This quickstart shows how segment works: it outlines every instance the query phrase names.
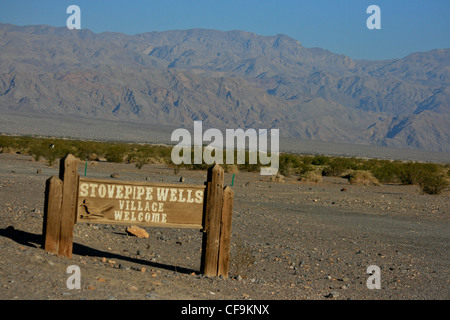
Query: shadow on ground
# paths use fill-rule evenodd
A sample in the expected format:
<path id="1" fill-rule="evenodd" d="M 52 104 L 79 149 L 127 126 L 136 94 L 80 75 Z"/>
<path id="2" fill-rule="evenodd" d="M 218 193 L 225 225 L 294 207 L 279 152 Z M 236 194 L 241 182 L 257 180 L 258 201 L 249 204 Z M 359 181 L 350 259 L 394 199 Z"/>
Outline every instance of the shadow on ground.
<path id="1" fill-rule="evenodd" d="M 103 251 L 83 245 L 77 243 L 73 243 L 73 254 L 82 256 L 103 257 L 110 259 L 114 259 L 121 260 L 148 266 L 186 274 L 199 273 L 199 271 L 181 267 L 143 260 Z M 0 229 L 0 236 L 8 238 L 22 245 L 30 247 L 43 249 L 43 236 L 41 235 L 15 229 L 13 226 L 9 226 L 4 229 Z"/>

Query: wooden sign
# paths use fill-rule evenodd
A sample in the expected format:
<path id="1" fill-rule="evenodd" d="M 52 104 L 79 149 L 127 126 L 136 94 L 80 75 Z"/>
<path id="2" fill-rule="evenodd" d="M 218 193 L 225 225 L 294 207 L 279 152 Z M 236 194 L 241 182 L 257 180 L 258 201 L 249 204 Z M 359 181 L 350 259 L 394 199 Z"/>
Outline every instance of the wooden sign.
<path id="1" fill-rule="evenodd" d="M 234 194 L 230 187 L 223 188 L 224 172 L 220 165 L 215 165 L 208 170 L 208 176 L 205 185 L 161 184 L 79 178 L 78 171 L 79 160 L 69 154 L 60 161 L 60 176 L 47 179 L 46 186 L 43 232 L 44 250 L 70 258 L 72 257 L 73 237 L 74 224 L 84 222 L 110 224 L 138 225 L 154 227 L 194 228 L 203 230 L 203 239 L 200 271 L 208 276 L 221 276 L 228 277 L 230 257 L 231 227 Z"/>
<path id="2" fill-rule="evenodd" d="M 105 223 L 118 224 L 128 224 L 159 227 L 193 228 L 202 229 L 203 211 L 203 205 L 205 186 L 175 185 L 144 184 L 131 182 L 126 182 L 80 178 L 79 182 L 77 214 L 77 222 Z"/>

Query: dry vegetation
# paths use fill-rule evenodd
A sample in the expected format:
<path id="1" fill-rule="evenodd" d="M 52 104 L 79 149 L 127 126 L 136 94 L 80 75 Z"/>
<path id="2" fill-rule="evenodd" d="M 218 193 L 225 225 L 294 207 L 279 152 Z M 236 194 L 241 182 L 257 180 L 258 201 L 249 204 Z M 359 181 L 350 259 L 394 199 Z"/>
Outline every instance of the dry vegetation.
<path id="1" fill-rule="evenodd" d="M 449 185 L 450 169 L 449 164 L 424 163 L 338 157 L 331 157 L 320 155 L 312 156 L 306 155 L 280 154 L 280 160 L 279 175 L 272 177 L 272 180 L 282 182 L 284 177 L 297 175 L 300 180 L 319 183 L 323 176 L 335 176 L 348 178 L 351 184 L 370 185 L 377 185 L 385 183 L 394 183 L 408 185 L 418 185 L 425 194 L 439 194 Z M 35 160 L 45 158 L 49 166 L 55 165 L 56 160 L 70 153 L 85 161 L 105 161 L 117 163 L 134 163 L 140 170 L 145 164 L 156 163 L 167 164 L 173 166 L 175 172 L 181 168 L 193 170 L 204 170 L 210 165 L 206 164 L 183 164 L 177 167 L 171 163 L 171 153 L 172 147 L 160 145 L 136 144 L 90 141 L 47 138 L 0 136 L 0 153 L 18 153 L 34 155 Z M 245 164 L 224 165 L 225 172 L 236 173 L 242 171 L 252 172 L 260 170 L 261 164 L 249 164 L 247 159 Z"/>

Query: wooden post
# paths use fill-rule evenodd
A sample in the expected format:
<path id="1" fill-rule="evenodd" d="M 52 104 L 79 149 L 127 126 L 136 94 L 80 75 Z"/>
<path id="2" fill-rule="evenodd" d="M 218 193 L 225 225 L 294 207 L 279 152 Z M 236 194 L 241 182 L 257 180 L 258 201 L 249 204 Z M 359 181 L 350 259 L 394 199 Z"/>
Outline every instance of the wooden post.
<path id="1" fill-rule="evenodd" d="M 46 181 L 44 217 L 43 236 L 44 250 L 58 255 L 59 247 L 60 230 L 61 216 L 61 208 L 63 184 L 61 180 L 57 176 L 53 176 Z"/>
<path id="2" fill-rule="evenodd" d="M 61 209 L 61 216 L 60 239 L 58 254 L 70 258 L 72 257 L 73 239 L 73 230 L 75 222 L 77 201 L 79 176 L 78 171 L 78 160 L 72 155 L 70 154 L 60 160 L 60 179 L 63 180 L 63 191 Z"/>
<path id="3" fill-rule="evenodd" d="M 220 239 L 219 249 L 218 266 L 218 276 L 222 275 L 223 277 L 227 278 L 229 272 L 230 254 L 231 232 L 232 219 L 233 205 L 234 191 L 229 187 L 225 187 L 223 195 L 223 202 L 221 218 Z"/>
<path id="4" fill-rule="evenodd" d="M 220 236 L 221 214 L 223 202 L 223 191 L 224 171 L 222 167 L 216 164 L 208 170 L 206 194 L 205 223 L 204 230 L 202 254 L 202 263 L 201 270 L 204 275 L 209 276 L 216 276 L 218 269 L 219 241 Z"/>

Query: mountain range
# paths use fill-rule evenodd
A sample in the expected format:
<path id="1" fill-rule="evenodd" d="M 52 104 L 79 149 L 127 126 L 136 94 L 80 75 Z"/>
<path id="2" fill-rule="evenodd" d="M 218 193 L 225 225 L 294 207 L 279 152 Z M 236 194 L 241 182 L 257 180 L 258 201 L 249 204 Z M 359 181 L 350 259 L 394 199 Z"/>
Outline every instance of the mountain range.
<path id="1" fill-rule="evenodd" d="M 199 29 L 153 32 L 131 35 L 110 32 L 94 33 L 87 29 L 77 30 L 43 25 L 23 26 L 0 24 L 0 113 L 12 111 L 28 115 L 47 114 L 109 120 L 192 129 L 194 120 L 202 120 L 204 128 L 275 128 L 280 130 L 280 135 L 292 138 L 407 148 L 444 152 L 450 152 L 450 49 L 438 49 L 426 52 L 413 53 L 403 58 L 379 61 L 357 60 L 319 48 L 306 48 L 298 41 L 285 35 L 263 36 L 243 31 L 223 31 Z"/>

